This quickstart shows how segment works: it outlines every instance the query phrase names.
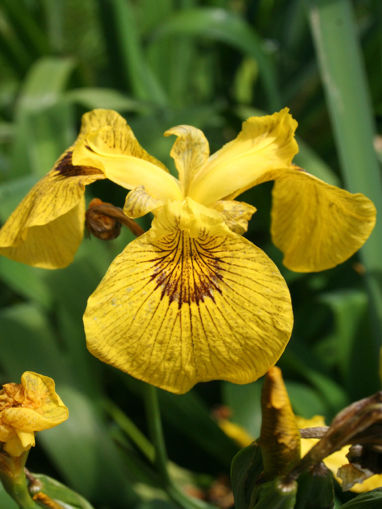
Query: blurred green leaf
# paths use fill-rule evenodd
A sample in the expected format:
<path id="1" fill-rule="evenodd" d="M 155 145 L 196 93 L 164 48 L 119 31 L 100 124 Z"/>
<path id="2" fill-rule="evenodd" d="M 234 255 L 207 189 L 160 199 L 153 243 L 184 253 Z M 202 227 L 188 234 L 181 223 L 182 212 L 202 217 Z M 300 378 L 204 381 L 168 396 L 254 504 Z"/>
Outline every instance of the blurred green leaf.
<path id="1" fill-rule="evenodd" d="M 357 496 L 353 499 L 349 501 L 342 505 L 342 509 L 380 509 L 382 506 L 382 488 L 377 489 Z"/>
<path id="2" fill-rule="evenodd" d="M 210 38 L 212 40 L 224 42 L 238 49 L 254 59 L 258 64 L 260 72 L 260 77 L 263 81 L 268 100 L 268 107 L 270 111 L 278 110 L 281 105 L 281 99 L 278 90 L 275 67 L 271 59 L 268 55 L 261 40 L 256 33 L 254 28 L 250 27 L 244 20 L 232 12 L 223 9 L 215 8 L 195 8 L 193 9 L 185 9 L 176 13 L 161 25 L 153 35 L 154 38 L 165 37 L 171 35 L 190 35 L 196 37 Z"/>
<path id="3" fill-rule="evenodd" d="M 122 456 L 113 443 L 94 403 L 86 396 L 72 387 L 60 384 L 56 387 L 58 393 L 69 409 L 69 420 L 56 427 L 39 434 L 39 439 L 56 466 L 64 476 L 69 485 L 86 496 L 95 500 L 99 504 L 110 504 L 114 508 L 123 508 L 134 504 L 137 500 L 137 496 L 133 490 L 132 483 L 137 480 L 134 471 L 129 472 L 124 464 Z"/>
<path id="4" fill-rule="evenodd" d="M 334 314 L 334 327 L 331 333 L 331 337 L 333 345 L 333 349 L 337 357 L 337 361 L 344 383 L 354 399 L 362 397 L 375 391 L 378 387 L 378 372 L 370 373 L 370 366 L 374 360 L 370 358 L 372 352 L 370 349 L 364 348 L 365 336 L 369 334 L 367 327 L 368 300 L 366 293 L 356 290 L 346 290 L 322 294 L 320 300 L 328 305 Z"/>
<path id="5" fill-rule="evenodd" d="M 49 50 L 49 43 L 43 28 L 39 25 L 31 14 L 19 3 L 9 0 L 2 0 L 2 8 L 3 12 L 12 24 L 12 25 L 27 51 L 36 55 L 47 53 Z"/>
<path id="6" fill-rule="evenodd" d="M 248 431 L 252 437 L 256 438 L 260 435 L 261 419 L 261 405 L 260 407 L 262 382 L 258 381 L 250 384 L 238 385 L 227 382 L 223 382 L 222 389 L 223 401 L 229 408 L 232 412 L 232 421 L 240 425 Z"/>
<path id="7" fill-rule="evenodd" d="M 31 370 L 52 377 L 59 383 L 69 378 L 69 367 L 64 354 L 57 346 L 54 332 L 45 315 L 34 304 L 16 304 L 11 307 L 0 309 L 1 353 L 0 364 L 8 377 L 11 375 L 19 377 L 24 371 Z"/>
<path id="8" fill-rule="evenodd" d="M 191 391 L 185 394 L 179 395 L 173 394 L 163 390 L 158 390 L 159 401 L 161 409 L 166 409 L 162 413 L 162 419 L 189 438 L 203 450 L 207 453 L 211 455 L 223 464 L 229 465 L 233 456 L 237 451 L 237 447 L 231 439 L 221 430 L 216 422 L 212 418 L 206 406 L 196 393 Z M 128 387 L 133 392 L 141 397 L 142 390 L 141 383 L 131 377 L 121 374 L 121 379 Z"/>
<path id="9" fill-rule="evenodd" d="M 130 84 L 137 98 L 143 100 L 150 101 L 155 104 L 163 106 L 167 104 L 167 97 L 156 76 L 152 71 L 147 62 L 137 26 L 134 4 L 129 0 L 103 0 L 100 3 L 102 10 L 101 21 L 104 25 L 105 32 L 110 34 L 110 29 L 112 26 L 113 36 L 111 37 L 115 38 L 114 51 L 118 53 L 120 65 L 121 65 L 126 84 Z"/>
<path id="10" fill-rule="evenodd" d="M 299 152 L 295 157 L 294 162 L 303 168 L 310 173 L 319 178 L 323 180 L 329 184 L 339 186 L 339 179 L 325 162 L 319 157 L 315 151 L 311 148 L 300 138 L 298 138 Z"/>
<path id="11" fill-rule="evenodd" d="M 26 298 L 33 300 L 43 307 L 45 308 L 49 308 L 52 302 L 52 296 L 44 282 L 42 276 L 43 269 L 32 268 L 28 266 L 20 264 L 4 257 L 0 257 L 0 279 L 4 282 L 16 293 Z"/>
<path id="12" fill-rule="evenodd" d="M 37 61 L 30 70 L 24 82 L 18 99 L 17 108 L 18 114 L 30 112 L 38 112 L 43 109 L 54 105 L 59 99 L 66 86 L 69 77 L 74 67 L 74 60 L 69 58 L 46 57 Z"/>
<path id="13" fill-rule="evenodd" d="M 281 364 L 283 368 L 292 370 L 313 386 L 317 392 L 323 399 L 326 405 L 326 413 L 332 416 L 350 403 L 349 398 L 345 390 L 334 380 L 327 375 L 318 370 L 314 362 L 310 357 L 307 348 L 300 345 L 297 349 L 295 344 L 294 352 L 290 348 L 283 357 Z"/>
<path id="14" fill-rule="evenodd" d="M 153 499 L 155 500 L 150 500 L 140 503 L 137 507 L 137 509 L 177 509 L 175 508 L 179 506 L 176 506 L 172 503 L 168 501 L 162 500 L 157 500 Z"/>
<path id="15" fill-rule="evenodd" d="M 43 474 L 31 473 L 36 480 L 41 484 L 41 491 L 55 501 L 62 504 L 65 508 L 72 509 L 93 509 L 92 505 L 80 495 L 66 486 L 54 479 Z"/>
<path id="16" fill-rule="evenodd" d="M 295 413 L 300 416 L 307 418 L 313 417 L 315 415 L 325 415 L 327 411 L 327 406 L 324 400 L 317 390 L 307 386 L 306 384 L 286 380 L 285 382 L 290 400 Z"/>
<path id="17" fill-rule="evenodd" d="M 0 184 L 0 219 L 4 222 L 37 181 L 37 176 L 28 175 L 27 176 L 13 179 L 8 182 L 4 182 Z"/>
<path id="18" fill-rule="evenodd" d="M 12 145 L 11 162 L 12 174 L 23 175 L 30 172 L 42 175 L 46 173 L 61 153 L 72 143 L 74 136 L 72 129 L 72 111 L 69 105 L 62 101 L 61 97 L 74 66 L 74 61 L 70 59 L 55 58 L 51 57 L 38 60 L 29 71 L 19 95 L 16 107 L 16 118 L 15 133 Z"/>
<path id="19" fill-rule="evenodd" d="M 276 478 L 275 480 L 269 481 L 258 485 L 255 489 L 252 500 L 251 509 L 292 509 L 295 507 L 297 488 L 297 483 L 293 481 L 286 484 L 282 483 L 280 479 Z"/>
<path id="20" fill-rule="evenodd" d="M 252 444 L 247 447 L 240 450 L 233 458 L 231 466 L 231 481 L 234 497 L 236 509 L 248 509 L 255 484 L 259 477 L 263 469 L 261 450 L 257 444 Z"/>
<path id="21" fill-rule="evenodd" d="M 295 509 L 332 509 L 334 506 L 334 494 L 333 477 L 330 471 L 323 466 L 319 466 L 314 472 L 306 472 L 301 475 L 298 480 L 298 488 Z"/>
<path id="22" fill-rule="evenodd" d="M 0 481 L 0 505 L 1 509 L 18 509 L 18 506 L 13 500 L 6 492 L 3 487 L 2 483 Z"/>
<path id="23" fill-rule="evenodd" d="M 79 104 L 88 109 L 100 108 L 116 110 L 120 112 L 131 111 L 135 112 L 143 111 L 148 108 L 144 103 L 130 97 L 114 89 L 90 87 L 86 87 L 78 89 L 73 89 L 64 94 L 64 98 L 72 102 Z"/>

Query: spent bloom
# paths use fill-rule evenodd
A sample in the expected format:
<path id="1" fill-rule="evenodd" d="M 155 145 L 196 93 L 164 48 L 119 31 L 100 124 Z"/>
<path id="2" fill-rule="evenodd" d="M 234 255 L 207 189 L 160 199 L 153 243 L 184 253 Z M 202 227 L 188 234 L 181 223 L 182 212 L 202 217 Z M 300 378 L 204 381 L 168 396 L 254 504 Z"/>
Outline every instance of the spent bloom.
<path id="1" fill-rule="evenodd" d="M 300 458 L 304 458 L 311 449 L 319 442 L 319 438 L 304 438 L 304 431 L 311 435 L 313 431 L 320 430 L 320 435 L 324 434 L 325 422 L 324 417 L 317 415 L 308 419 L 294 415 L 287 391 L 282 376 L 281 370 L 274 366 L 267 373 L 264 382 L 261 401 L 262 415 L 261 435 L 257 441 L 241 426 L 224 418 L 218 418 L 218 426 L 241 447 L 246 447 L 254 443 L 260 446 L 263 460 L 263 478 L 268 479 L 287 474 L 298 465 Z M 316 460 L 304 466 L 308 469 L 322 461 L 332 473 L 343 489 L 359 493 L 370 491 L 382 487 L 382 474 L 375 474 L 368 477 L 359 475 L 352 483 L 344 483 L 340 471 L 350 467 L 348 456 L 352 441 L 350 435 L 347 445 L 337 446 L 335 442 L 343 440 L 340 434 L 335 432 L 333 446 Z M 371 401 L 372 397 L 356 403 L 345 409 L 341 414 L 348 413 L 356 404 L 358 411 L 364 401 Z M 369 407 L 372 413 L 375 409 L 374 400 Z M 353 424 L 348 421 L 345 427 L 350 430 Z M 378 445 L 380 433 L 378 439 L 374 439 Z M 369 433 L 372 440 L 374 433 Z M 332 424 L 338 421 L 338 416 Z"/>
<path id="2" fill-rule="evenodd" d="M 11 383 L 4 384 L 0 392 L 0 446 L 11 456 L 18 457 L 35 445 L 34 432 L 51 428 L 65 421 L 68 417 L 68 410 L 55 391 L 55 383 L 51 378 L 35 373 L 27 371 L 21 376 L 21 384 Z"/>
<path id="3" fill-rule="evenodd" d="M 223 379 L 236 383 L 249 383 L 264 374 L 280 357 L 291 335 L 293 320 L 289 291 L 278 269 L 263 251 L 243 237 L 255 207 L 234 199 L 250 187 L 274 179 L 271 233 L 274 243 L 284 254 L 284 263 L 289 269 L 302 272 L 319 271 L 333 267 L 347 259 L 364 244 L 375 224 L 375 208 L 368 198 L 329 185 L 293 165 L 292 160 L 298 149 L 294 134 L 297 123 L 286 109 L 269 116 L 251 117 L 245 122 L 239 135 L 210 157 L 207 139 L 199 129 L 184 125 L 167 130 L 165 136 L 177 136 L 171 151 L 179 177 L 173 177 L 163 164 L 147 153 L 139 144 L 125 120 L 112 110 L 94 110 L 84 115 L 79 137 L 43 180 L 37 183 L 0 231 L 0 254 L 37 266 L 55 268 L 70 263 L 83 234 L 84 210 L 84 186 L 98 179 L 107 178 L 129 190 L 123 212 L 132 219 L 151 212 L 154 217 L 150 230 L 129 244 L 110 266 L 99 286 L 89 299 L 84 318 L 88 349 L 99 359 L 149 383 L 181 394 L 200 381 Z"/>
<path id="4" fill-rule="evenodd" d="M 338 482 L 342 485 L 342 479 L 337 474 L 342 466 L 350 464 L 347 455 L 349 453 L 350 445 L 346 445 L 324 458 L 323 461 L 328 469 L 332 472 Z M 364 480 L 360 480 L 350 487 L 350 491 L 358 493 L 366 492 L 378 488 L 382 488 L 382 474 L 376 474 Z M 305 419 L 301 417 L 296 418 L 298 426 L 302 429 L 319 426 L 325 426 L 325 421 L 323 416 L 317 415 L 309 419 Z M 301 456 L 304 456 L 318 441 L 318 439 L 312 438 L 305 438 L 301 440 Z"/>

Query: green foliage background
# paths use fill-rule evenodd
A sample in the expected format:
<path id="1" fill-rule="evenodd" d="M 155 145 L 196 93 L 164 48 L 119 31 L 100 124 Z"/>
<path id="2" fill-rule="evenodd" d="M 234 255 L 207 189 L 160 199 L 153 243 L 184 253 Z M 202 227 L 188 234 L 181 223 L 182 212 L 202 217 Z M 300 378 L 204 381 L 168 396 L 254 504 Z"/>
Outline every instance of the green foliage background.
<path id="1" fill-rule="evenodd" d="M 349 1 L 257 0 L 81 0 L 1 0 L 0 5 L 0 221 L 4 221 L 23 196 L 76 137 L 81 114 L 92 108 L 114 108 L 126 117 L 143 146 L 173 169 L 168 153 L 173 140 L 161 137 L 166 128 L 183 123 L 204 129 L 213 151 L 234 137 L 244 119 L 253 114 L 271 113 L 287 105 L 299 123 L 298 133 L 300 149 L 296 162 L 321 179 L 369 194 L 377 203 L 380 199 L 379 173 L 370 174 L 381 155 L 381 140 L 367 129 L 380 121 L 382 110 L 382 10 L 380 0 L 354 1 L 355 26 L 348 25 L 349 34 L 360 40 L 370 95 L 370 109 L 355 102 L 343 113 L 351 134 L 346 138 L 333 102 L 325 100 L 322 76 L 309 21 L 314 22 L 314 8 L 323 10 L 353 4 Z M 92 358 L 86 349 L 81 317 L 88 298 L 114 257 L 132 237 L 127 232 L 108 244 L 96 239 L 85 239 L 72 265 L 64 270 L 43 271 L 0 258 L 0 382 L 17 381 L 24 370 L 33 370 L 55 378 L 59 394 L 70 409 L 70 421 L 39 435 L 38 446 L 30 455 L 29 468 L 61 480 L 90 500 L 96 508 L 115 509 L 130 507 L 145 509 L 173 507 L 160 490 L 160 482 L 148 458 L 152 457 L 151 445 L 147 441 L 140 383 Z M 269 240 L 270 184 L 246 192 L 242 198 L 258 207 L 247 236 L 275 260 L 290 286 L 294 306 L 295 326 L 292 338 L 280 362 L 296 414 L 308 417 L 321 413 L 329 421 L 342 407 L 379 389 L 378 356 L 381 327 L 379 303 L 382 237 L 369 241 L 376 247 L 334 269 L 318 274 L 295 274 L 282 267 L 281 255 Z M 167 445 L 176 480 L 185 485 L 195 484 L 206 490 L 216 478 L 229 472 L 229 464 L 238 447 L 219 429 L 210 412 L 221 403 L 232 408 L 232 420 L 244 426 L 254 437 L 259 434 L 261 381 L 242 387 L 223 382 L 201 384 L 183 397 L 161 391 L 160 396 Z M 356 57 L 347 44 L 330 39 L 323 25 L 321 50 L 330 58 L 338 58 L 337 72 L 345 78 L 345 89 L 356 79 L 350 66 Z M 125 192 L 103 181 L 88 188 L 88 199 L 96 196 L 121 207 Z M 361 154 L 354 170 L 346 159 L 347 149 Z M 14 509 L 12 501 L 0 492 L 0 507 Z M 337 101 L 345 100 L 346 90 L 339 84 Z M 337 493 L 339 505 L 353 495 Z M 369 94 L 361 79 L 359 96 Z M 369 136 L 360 145 L 360 132 Z M 371 274 L 366 282 L 364 268 Z M 140 223 L 148 228 L 149 219 Z"/>

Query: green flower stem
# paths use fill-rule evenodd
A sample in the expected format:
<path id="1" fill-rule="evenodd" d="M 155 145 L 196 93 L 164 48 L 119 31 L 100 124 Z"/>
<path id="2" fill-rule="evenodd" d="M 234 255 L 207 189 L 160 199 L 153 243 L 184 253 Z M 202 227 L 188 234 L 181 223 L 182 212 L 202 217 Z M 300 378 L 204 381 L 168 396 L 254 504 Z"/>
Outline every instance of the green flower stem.
<path id="1" fill-rule="evenodd" d="M 199 500 L 190 497 L 184 493 L 172 482 L 168 469 L 168 460 L 164 440 L 160 412 L 157 389 L 149 384 L 143 384 L 145 406 L 150 436 L 155 449 L 155 457 L 154 461 L 162 481 L 163 487 L 171 500 L 184 509 L 213 509 L 213 506 Z"/>
<path id="2" fill-rule="evenodd" d="M 28 456 L 28 451 L 19 457 L 12 457 L 4 452 L 0 452 L 0 480 L 2 481 L 4 488 L 7 492 L 14 500 L 18 505 L 20 509 L 39 509 L 39 506 L 34 502 L 29 493 L 27 480 L 24 471 L 24 466 Z"/>
<path id="3" fill-rule="evenodd" d="M 380 214 L 382 210 L 382 196 L 381 191 L 382 181 L 376 153 L 373 144 L 375 130 L 366 80 L 352 10 L 352 3 L 348 0 L 306 0 L 314 43 L 317 51 L 321 73 L 337 144 L 345 184 L 352 192 L 362 192 L 374 202 Z M 370 307 L 373 323 L 374 342 L 371 346 L 376 365 L 378 357 L 378 349 L 382 335 L 382 222 L 379 219 L 372 234 L 360 253 L 366 272 L 366 279 L 370 297 Z"/>
<path id="4" fill-rule="evenodd" d="M 109 400 L 105 400 L 103 403 L 103 407 L 104 407 L 106 411 L 111 417 L 138 448 L 152 463 L 155 459 L 155 452 L 154 448 L 150 442 L 129 417 L 117 407 L 114 403 Z"/>

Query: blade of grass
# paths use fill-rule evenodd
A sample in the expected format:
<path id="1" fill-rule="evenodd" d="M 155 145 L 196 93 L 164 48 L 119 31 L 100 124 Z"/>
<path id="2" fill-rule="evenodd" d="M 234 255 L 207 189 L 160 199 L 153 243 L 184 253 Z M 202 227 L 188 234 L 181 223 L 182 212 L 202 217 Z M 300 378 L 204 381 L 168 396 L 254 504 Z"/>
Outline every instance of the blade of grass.
<path id="1" fill-rule="evenodd" d="M 306 0 L 309 10 L 309 16 L 314 42 L 318 56 L 321 74 L 327 98 L 344 179 L 346 185 L 351 191 L 362 192 L 374 202 L 378 210 L 382 210 L 381 175 L 373 143 L 375 132 L 366 80 L 352 12 L 352 4 L 347 0 L 326 1 Z M 379 221 L 368 241 L 361 251 L 361 257 L 367 270 L 366 279 L 371 301 L 371 313 L 373 322 L 374 342 L 368 346 L 375 354 L 377 370 L 377 351 L 382 335 L 382 223 Z"/>
<path id="2" fill-rule="evenodd" d="M 110 34 L 112 29 L 115 42 L 115 50 L 119 53 L 125 84 L 132 89 L 136 98 L 143 100 L 147 100 L 162 106 L 166 105 L 167 101 L 166 95 L 152 70 L 148 67 L 138 32 L 133 5 L 130 1 L 120 0 L 101 0 L 100 5 L 102 14 L 101 19 L 106 33 Z"/>
<path id="3" fill-rule="evenodd" d="M 245 21 L 235 14 L 227 10 L 216 8 L 194 8 L 192 9 L 185 9 L 176 13 L 158 28 L 153 37 L 163 37 L 171 35 L 189 35 L 195 37 L 203 37 L 227 43 L 254 58 L 257 62 L 259 66 L 260 74 L 268 101 L 268 108 L 272 111 L 279 109 L 281 106 L 281 98 L 278 90 L 275 67 L 272 61 L 264 50 L 263 43 L 254 30 Z"/>
<path id="4" fill-rule="evenodd" d="M 31 54 L 32 53 L 36 56 L 43 55 L 49 53 L 50 49 L 49 41 L 45 35 L 43 27 L 39 26 L 39 22 L 33 17 L 29 9 L 28 9 L 19 2 L 15 2 L 12 0 L 2 0 L 2 7 L 17 33 L 19 41 L 20 39 Z"/>

